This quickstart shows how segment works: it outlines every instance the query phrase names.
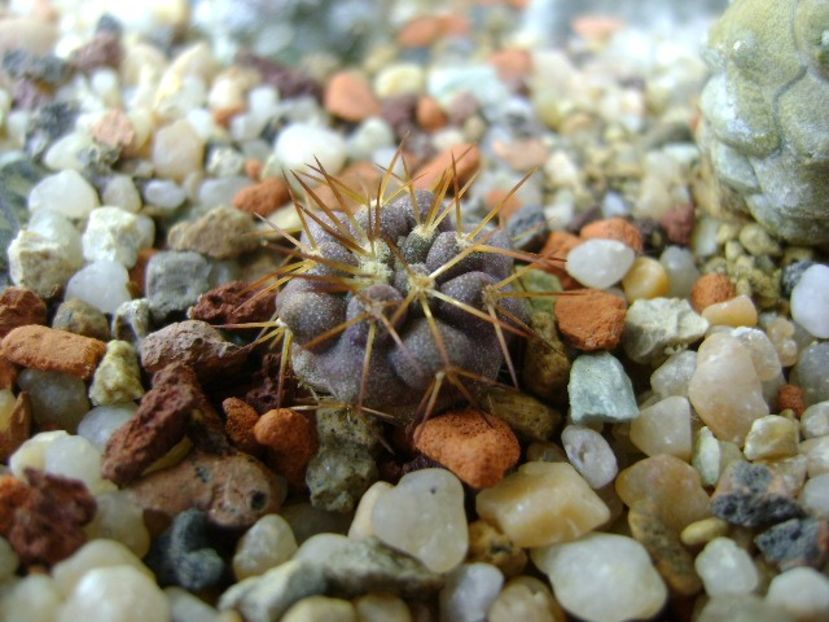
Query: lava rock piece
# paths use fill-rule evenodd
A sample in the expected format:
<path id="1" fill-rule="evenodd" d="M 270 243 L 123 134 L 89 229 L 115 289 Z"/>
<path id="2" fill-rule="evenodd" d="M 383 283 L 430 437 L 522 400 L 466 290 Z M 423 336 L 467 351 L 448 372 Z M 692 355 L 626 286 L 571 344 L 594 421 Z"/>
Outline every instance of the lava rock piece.
<path id="1" fill-rule="evenodd" d="M 154 542 L 144 561 L 155 574 L 160 586 L 177 585 L 191 591 L 198 591 L 217 585 L 223 578 L 227 571 L 227 565 L 215 549 L 210 547 L 211 537 L 210 527 L 207 514 L 203 511 L 196 509 L 189 509 L 177 515 L 169 529 L 160 535 Z"/>

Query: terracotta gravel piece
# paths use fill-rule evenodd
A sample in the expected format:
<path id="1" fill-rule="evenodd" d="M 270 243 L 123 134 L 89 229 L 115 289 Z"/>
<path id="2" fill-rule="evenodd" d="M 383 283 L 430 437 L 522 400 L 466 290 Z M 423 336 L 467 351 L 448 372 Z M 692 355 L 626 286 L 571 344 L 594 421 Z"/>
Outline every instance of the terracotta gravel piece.
<path id="1" fill-rule="evenodd" d="M 481 164 L 481 154 L 478 146 L 470 143 L 461 143 L 444 150 L 422 166 L 414 175 L 414 188 L 429 190 L 448 174 L 451 180 L 454 175 L 452 168 L 454 160 L 458 186 L 460 187 L 477 171 Z M 448 188 L 450 192 L 454 189 L 454 182 L 450 180 Z"/>
<path id="2" fill-rule="evenodd" d="M 777 403 L 778 411 L 782 411 L 790 408 L 795 414 L 800 419 L 807 406 L 805 402 L 804 393 L 801 387 L 791 384 L 784 384 L 779 387 L 777 395 Z"/>
<path id="3" fill-rule="evenodd" d="M 195 320 L 199 320 L 213 324 L 230 324 L 267 321 L 272 318 L 275 308 L 275 297 L 273 293 L 254 288 L 248 283 L 241 281 L 233 281 L 217 287 L 201 295 L 194 306 L 188 310 L 188 317 Z"/>
<path id="4" fill-rule="evenodd" d="M 276 177 L 269 177 L 254 185 L 243 188 L 234 196 L 233 203 L 234 207 L 246 213 L 265 217 L 272 213 L 285 204 L 290 200 L 289 186 L 283 179 Z"/>
<path id="5" fill-rule="evenodd" d="M 106 351 L 106 344 L 99 340 L 39 325 L 28 325 L 16 328 L 3 338 L 0 348 L 4 357 L 11 362 L 20 366 L 45 371 L 56 371 L 66 373 L 84 379 L 91 377 Z"/>
<path id="6" fill-rule="evenodd" d="M 538 254 L 543 257 L 555 261 L 561 265 L 544 264 L 539 266 L 541 268 L 557 277 L 565 291 L 582 287 L 577 281 L 566 272 L 565 265 L 566 258 L 570 251 L 584 241 L 577 236 L 561 230 L 557 230 L 551 232 L 543 248 Z"/>
<path id="7" fill-rule="evenodd" d="M 240 450 L 250 454 L 255 455 L 261 452 L 262 447 L 256 439 L 254 432 L 254 427 L 260 418 L 255 409 L 244 401 L 238 398 L 231 397 L 226 399 L 221 404 L 226 417 L 225 422 L 225 431 L 231 443 Z"/>
<path id="8" fill-rule="evenodd" d="M 728 276 L 724 274 L 714 273 L 709 273 L 698 278 L 694 284 L 691 291 L 690 300 L 692 306 L 697 312 L 701 312 L 708 306 L 730 300 L 736 296 L 736 289 Z"/>
<path id="9" fill-rule="evenodd" d="M 495 485 L 503 478 L 505 473 L 518 462 L 520 455 L 520 444 L 510 428 L 503 420 L 473 409 L 452 412 L 430 419 L 419 426 L 414 433 L 415 447 L 426 456 L 440 463 L 473 488 L 487 488 Z"/>
<path id="10" fill-rule="evenodd" d="M 423 95 L 418 99 L 416 111 L 416 119 L 421 128 L 429 132 L 444 128 L 448 122 L 448 118 L 444 110 L 436 99 L 427 95 Z"/>
<path id="11" fill-rule="evenodd" d="M 600 290 L 589 289 L 585 290 L 573 290 L 572 295 L 561 295 L 556 299 L 555 314 L 559 330 L 573 347 L 583 351 L 614 350 L 618 345 L 623 333 L 627 306 L 625 301 L 618 296 Z"/>
<path id="12" fill-rule="evenodd" d="M 11 474 L 0 476 L 0 534 L 7 539 L 13 525 L 15 510 L 19 507 L 23 506 L 28 498 L 32 493 L 31 487 Z"/>
<path id="13" fill-rule="evenodd" d="M 642 252 L 644 247 L 642 235 L 637 227 L 623 218 L 617 217 L 612 218 L 597 220 L 585 226 L 581 229 L 580 234 L 583 239 L 595 239 L 595 238 L 616 240 L 625 244 L 631 248 L 638 254 Z"/>
<path id="14" fill-rule="evenodd" d="M 359 122 L 369 117 L 378 115 L 380 111 L 380 104 L 373 92 L 369 83 L 361 73 L 354 71 L 342 71 L 333 75 L 326 86 L 323 100 L 325 109 L 333 115 L 350 122 Z"/>
<path id="15" fill-rule="evenodd" d="M 695 208 L 693 204 L 685 203 L 672 208 L 661 218 L 660 222 L 664 229 L 670 242 L 682 246 L 687 246 L 690 242 L 695 222 Z"/>
<path id="16" fill-rule="evenodd" d="M 305 488 L 305 474 L 308 464 L 317 452 L 319 444 L 315 427 L 305 416 L 291 409 L 279 408 L 267 412 L 261 416 L 254 426 L 254 434 L 257 442 L 269 449 L 270 463 L 274 470 L 284 475 L 292 489 L 298 490 Z"/>
<path id="17" fill-rule="evenodd" d="M 0 338 L 4 337 L 15 328 L 22 326 L 33 324 L 41 325 L 46 323 L 47 315 L 46 303 L 34 291 L 21 287 L 8 287 L 0 296 Z"/>

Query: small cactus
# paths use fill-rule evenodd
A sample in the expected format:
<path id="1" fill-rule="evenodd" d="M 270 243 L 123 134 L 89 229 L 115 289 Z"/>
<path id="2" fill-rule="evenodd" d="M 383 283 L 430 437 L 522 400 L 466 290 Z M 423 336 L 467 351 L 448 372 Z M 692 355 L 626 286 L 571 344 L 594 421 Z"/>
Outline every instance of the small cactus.
<path id="1" fill-rule="evenodd" d="M 409 421 L 417 412 L 429 413 L 460 398 L 475 400 L 469 385 L 494 381 L 506 360 L 513 380 L 517 377 L 508 353 L 509 341 L 516 335 L 526 335 L 529 309 L 521 293 L 513 289 L 521 272 L 514 270 L 514 259 L 545 262 L 537 256 L 512 250 L 506 232 L 490 224 L 497 213 L 495 209 L 479 223 L 463 225 L 459 201 L 463 191 L 456 191 L 454 201 L 443 204 L 450 177 L 444 176 L 436 193 L 416 189 L 409 181 L 390 198 L 370 201 L 355 213 L 333 211 L 317 200 L 319 211 L 294 202 L 304 226 L 299 239 L 288 236 L 296 247 L 288 252 L 296 261 L 283 267 L 283 286 L 276 299 L 276 312 L 284 330 L 283 359 L 289 357 L 293 373 L 305 384 L 361 411 L 382 413 L 399 422 Z M 337 182 L 320 171 L 335 192 Z"/>

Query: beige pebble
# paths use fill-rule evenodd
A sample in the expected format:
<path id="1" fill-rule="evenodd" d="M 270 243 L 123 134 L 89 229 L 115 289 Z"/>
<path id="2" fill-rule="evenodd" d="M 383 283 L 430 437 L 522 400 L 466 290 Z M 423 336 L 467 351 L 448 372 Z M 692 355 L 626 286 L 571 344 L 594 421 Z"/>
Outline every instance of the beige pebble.
<path id="1" fill-rule="evenodd" d="M 738 327 L 743 326 L 752 327 L 757 325 L 758 319 L 757 309 L 749 296 L 743 294 L 726 301 L 709 305 L 702 312 L 702 317 L 706 319 L 712 326 L 727 326 Z"/>
<path id="2" fill-rule="evenodd" d="M 721 518 L 715 517 L 709 517 L 689 524 L 685 527 L 680 534 L 680 538 L 683 544 L 690 547 L 703 545 L 718 537 L 722 537 L 727 535 L 729 530 L 729 524 Z"/>
<path id="3" fill-rule="evenodd" d="M 204 152 L 204 143 L 189 121 L 181 119 L 162 128 L 155 134 L 152 151 L 152 161 L 155 168 L 155 172 L 159 177 L 170 178 L 180 182 L 189 175 L 201 169 Z"/>
<path id="4" fill-rule="evenodd" d="M 626 298 L 630 302 L 640 299 L 649 299 L 666 296 L 670 285 L 667 272 L 662 264 L 658 260 L 644 256 L 640 256 L 635 261 L 622 280 L 622 285 Z"/>
<path id="5" fill-rule="evenodd" d="M 769 415 L 754 420 L 747 435 L 743 452 L 749 460 L 786 458 L 798 454 L 799 429 L 798 423 L 788 418 L 777 415 Z"/>

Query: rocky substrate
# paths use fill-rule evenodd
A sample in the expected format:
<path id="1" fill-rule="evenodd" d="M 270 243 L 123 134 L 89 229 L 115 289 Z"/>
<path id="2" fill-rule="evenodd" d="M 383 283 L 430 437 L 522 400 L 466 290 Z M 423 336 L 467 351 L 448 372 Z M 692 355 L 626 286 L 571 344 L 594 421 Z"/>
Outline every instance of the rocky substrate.
<path id="1" fill-rule="evenodd" d="M 0 619 L 29 622 L 204 622 L 620 621 L 633 619 L 782 621 L 829 621 L 829 266 L 825 247 L 786 244 L 746 217 L 723 211 L 694 139 L 705 68 L 696 53 L 708 21 L 682 20 L 669 29 L 639 27 L 601 14 L 574 16 L 566 38 L 552 39 L 551 2 L 479 2 L 462 14 L 422 0 L 323 2 L 309 15 L 301 3 L 199 2 L 154 0 L 102 11 L 101 2 L 15 4 L 0 20 L 0 285 Z M 477 388 L 476 403 L 460 403 L 404 428 L 337 403 L 308 408 L 313 392 L 297 381 L 261 332 L 278 327 L 274 299 L 288 248 L 278 232 L 299 230 L 301 219 L 291 203 L 311 197 L 342 212 L 355 209 L 354 191 L 376 196 L 388 166 L 423 190 L 449 174 L 449 194 L 471 182 L 459 206 L 467 223 L 495 209 L 515 248 L 544 257 L 516 281 L 528 294 L 532 335 L 512 344 L 517 388 L 504 368 L 498 385 Z M 324 184 L 313 163 L 335 179 Z"/>

